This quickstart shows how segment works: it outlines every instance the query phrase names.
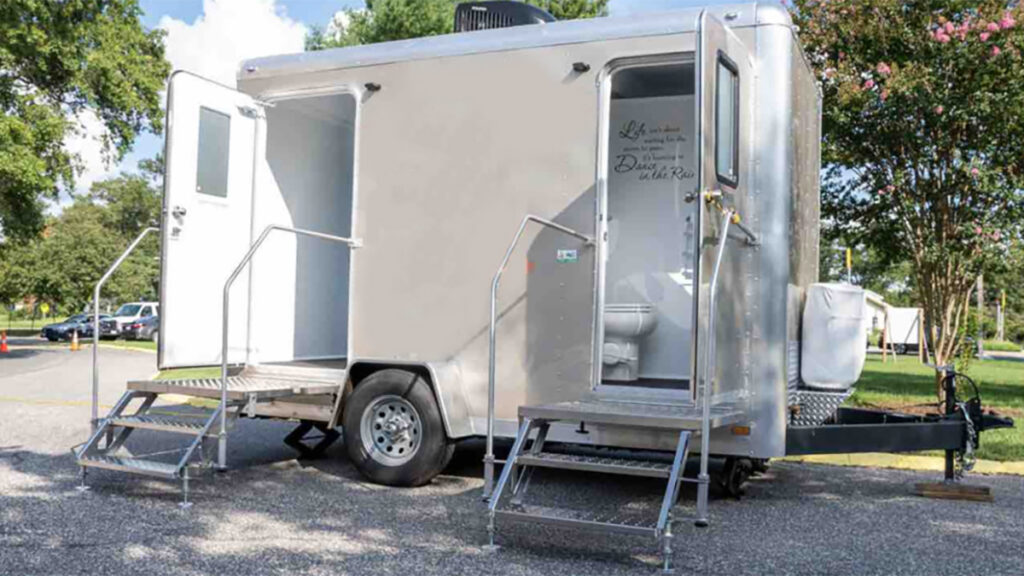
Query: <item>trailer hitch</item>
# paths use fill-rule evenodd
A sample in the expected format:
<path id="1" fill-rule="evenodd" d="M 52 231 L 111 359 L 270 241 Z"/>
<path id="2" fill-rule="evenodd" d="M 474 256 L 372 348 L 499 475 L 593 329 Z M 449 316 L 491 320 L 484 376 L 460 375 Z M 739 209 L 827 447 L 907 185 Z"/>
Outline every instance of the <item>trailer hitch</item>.
<path id="1" fill-rule="evenodd" d="M 983 430 L 1014 427 L 1013 419 L 996 415 L 990 411 L 987 415 L 983 411 L 979 388 L 973 380 L 964 374 L 956 372 L 952 366 L 943 367 L 944 375 L 943 385 L 945 396 L 945 418 L 962 418 L 966 426 L 965 442 L 960 450 L 946 450 L 945 478 L 947 482 L 956 482 L 972 469 L 976 460 L 975 452 L 980 446 L 980 434 Z M 966 399 L 957 398 L 957 378 L 967 381 L 973 390 L 973 396 Z"/>

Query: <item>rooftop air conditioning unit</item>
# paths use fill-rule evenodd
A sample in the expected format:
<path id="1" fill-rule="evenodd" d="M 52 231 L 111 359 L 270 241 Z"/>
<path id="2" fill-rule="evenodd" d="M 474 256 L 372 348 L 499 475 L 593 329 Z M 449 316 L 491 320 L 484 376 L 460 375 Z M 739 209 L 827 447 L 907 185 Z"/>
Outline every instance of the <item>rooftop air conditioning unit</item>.
<path id="1" fill-rule="evenodd" d="M 456 7 L 454 29 L 456 33 L 552 22 L 556 20 L 551 14 L 537 7 L 523 2 L 508 0 L 494 0 L 492 1 L 459 3 Z"/>

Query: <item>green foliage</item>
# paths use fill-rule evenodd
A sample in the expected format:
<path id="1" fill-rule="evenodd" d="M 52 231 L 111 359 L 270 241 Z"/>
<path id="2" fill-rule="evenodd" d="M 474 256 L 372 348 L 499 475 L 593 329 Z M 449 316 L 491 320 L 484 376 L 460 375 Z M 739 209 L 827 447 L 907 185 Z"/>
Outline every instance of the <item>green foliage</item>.
<path id="1" fill-rule="evenodd" d="M 1024 428 L 1019 423 L 1024 411 L 1024 370 L 1018 361 L 973 360 L 967 371 L 968 375 L 978 383 L 984 407 L 1014 417 L 1018 424 L 1014 429 L 987 431 L 982 434 L 979 458 L 1004 461 L 1011 460 L 1017 461 L 1024 460 Z M 920 410 L 926 406 L 937 406 L 934 390 L 935 383 L 933 370 L 911 358 L 900 356 L 897 362 L 882 363 L 879 357 L 869 357 L 851 400 L 851 404 L 896 409 L 903 407 L 916 407 Z"/>
<path id="2" fill-rule="evenodd" d="M 131 147 L 138 134 L 144 130 L 158 132 L 163 128 L 160 95 L 169 67 L 164 58 L 162 31 L 144 31 L 139 20 L 141 12 L 135 0 L 3 0 L 0 4 L 0 104 L 4 114 L 0 120 L 0 228 L 7 237 L 27 238 L 36 235 L 43 225 L 44 198 L 56 198 L 60 188 L 72 189 L 80 160 L 64 148 L 65 139 L 81 130 L 77 117 L 86 111 L 94 113 L 106 128 L 101 145 L 109 158 L 119 160 Z"/>
<path id="3" fill-rule="evenodd" d="M 1021 346 L 1013 342 L 994 340 L 984 340 L 983 344 L 985 352 L 993 352 L 997 351 L 1004 352 L 1021 352 Z"/>
<path id="4" fill-rule="evenodd" d="M 41 237 L 31 242 L 6 242 L 0 245 L 0 302 L 11 302 L 30 296 L 59 307 L 64 314 L 80 311 L 91 303 L 93 287 L 105 271 L 142 229 L 159 218 L 161 207 L 159 176 L 150 170 L 162 170 L 162 163 L 158 160 L 142 163 L 143 174 L 126 174 L 94 183 L 90 195 L 78 198 L 58 216 L 49 219 Z M 117 302 L 156 299 L 158 293 L 159 255 L 158 239 L 151 235 L 141 244 L 104 286 L 103 298 Z"/>
<path id="5" fill-rule="evenodd" d="M 823 88 L 823 217 L 838 233 L 875 251 L 882 262 L 909 262 L 938 364 L 955 352 L 976 275 L 998 269 L 1007 259 L 1011 241 L 1020 238 L 1024 219 L 1024 124 L 1018 120 L 1024 113 L 1024 11 L 1000 1 L 930 0 L 919 2 L 896 0 L 831 1 L 795 0 L 793 15 L 809 58 Z"/>
<path id="6" fill-rule="evenodd" d="M 320 50 L 329 48 L 367 44 L 452 33 L 456 0 L 367 0 L 365 10 L 345 10 L 343 18 L 337 17 L 327 29 L 314 28 L 306 39 L 306 50 Z M 558 19 L 564 20 L 606 16 L 608 0 L 530 0 L 529 3 L 546 10 Z"/>

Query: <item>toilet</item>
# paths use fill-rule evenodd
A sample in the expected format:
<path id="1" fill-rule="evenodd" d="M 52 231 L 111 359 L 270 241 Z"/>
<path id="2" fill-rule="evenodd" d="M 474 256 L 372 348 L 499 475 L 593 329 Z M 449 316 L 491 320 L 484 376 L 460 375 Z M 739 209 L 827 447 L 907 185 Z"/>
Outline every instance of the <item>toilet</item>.
<path id="1" fill-rule="evenodd" d="M 604 309 L 603 317 L 604 321 L 603 365 L 602 380 L 607 381 L 629 382 L 637 380 L 639 375 L 640 342 L 657 327 L 657 318 L 654 313 L 654 307 L 650 304 L 607 304 Z"/>

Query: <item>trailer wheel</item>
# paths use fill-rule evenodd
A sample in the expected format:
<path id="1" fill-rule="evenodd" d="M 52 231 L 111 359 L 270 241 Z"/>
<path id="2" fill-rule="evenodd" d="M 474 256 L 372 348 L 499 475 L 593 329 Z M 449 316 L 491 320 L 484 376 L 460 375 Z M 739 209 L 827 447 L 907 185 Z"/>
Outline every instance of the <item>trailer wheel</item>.
<path id="1" fill-rule="evenodd" d="M 720 479 L 720 483 L 723 490 L 728 496 L 735 498 L 740 498 L 745 492 L 744 485 L 750 477 L 753 470 L 752 462 L 749 459 L 743 458 L 727 457 Z"/>
<path id="2" fill-rule="evenodd" d="M 446 436 L 440 412 L 430 387 L 420 375 L 398 369 L 387 369 L 373 374 L 361 382 L 346 400 L 342 420 L 346 449 L 353 463 L 364 476 L 377 483 L 394 486 L 418 486 L 427 483 L 443 470 L 453 456 L 454 444 Z"/>
<path id="3" fill-rule="evenodd" d="M 895 352 L 899 355 L 903 355 L 907 354 L 907 346 L 904 344 L 897 344 L 895 347 Z"/>

